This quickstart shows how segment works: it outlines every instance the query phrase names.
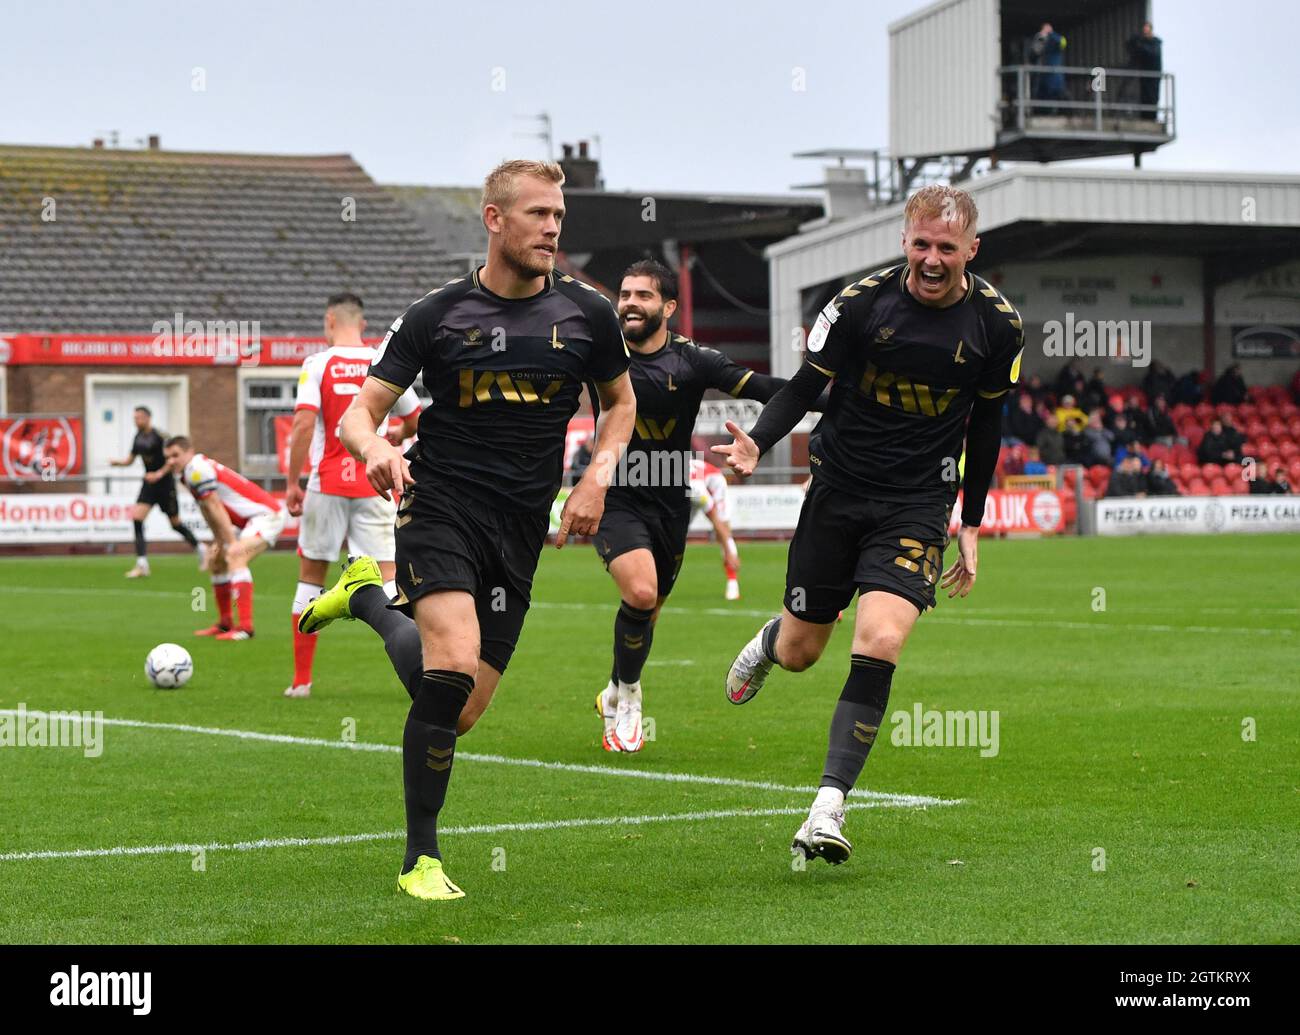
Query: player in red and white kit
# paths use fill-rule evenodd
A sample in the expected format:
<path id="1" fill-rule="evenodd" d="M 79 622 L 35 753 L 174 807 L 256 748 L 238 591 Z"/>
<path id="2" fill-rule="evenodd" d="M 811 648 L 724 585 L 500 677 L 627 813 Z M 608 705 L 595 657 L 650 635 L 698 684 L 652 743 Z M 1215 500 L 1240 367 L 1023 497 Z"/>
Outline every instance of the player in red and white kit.
<path id="1" fill-rule="evenodd" d="M 289 459 L 290 479 L 285 501 L 290 514 L 302 517 L 298 540 L 300 572 L 292 607 L 295 675 L 284 696 L 299 698 L 310 696 L 317 635 L 299 632 L 298 623 L 302 610 L 321 593 L 329 565 L 338 559 L 345 542 L 349 556 L 369 555 L 377 560 L 390 597 L 395 595 L 394 574 L 396 504 L 378 495 L 338 439 L 340 417 L 358 393 L 376 352 L 361 341 L 365 326 L 362 300 L 353 293 L 338 293 L 327 299 L 323 333 L 330 348 L 305 359 L 299 377 Z M 392 435 L 398 442 L 414 433 L 420 409 L 418 398 L 409 387 L 390 411 L 402 422 Z M 308 459 L 312 469 L 305 492 L 296 476 Z"/>
<path id="2" fill-rule="evenodd" d="M 209 569 L 219 613 L 217 624 L 195 632 L 200 636 L 213 636 L 219 640 L 247 640 L 253 636 L 253 582 L 249 565 L 254 557 L 274 545 L 288 518 L 284 506 L 268 492 L 230 468 L 196 451 L 186 436 L 173 436 L 163 444 L 169 471 L 179 472 L 183 485 L 193 494 L 214 537 L 209 554 Z M 232 605 L 238 616 L 237 623 L 232 612 Z"/>
<path id="3" fill-rule="evenodd" d="M 692 498 L 694 507 L 701 510 L 713 526 L 722 554 L 723 565 L 726 578 L 725 600 L 738 600 L 740 596 L 738 574 L 740 559 L 730 524 L 730 515 L 726 477 L 719 468 L 697 458 L 691 460 L 690 473 Z"/>

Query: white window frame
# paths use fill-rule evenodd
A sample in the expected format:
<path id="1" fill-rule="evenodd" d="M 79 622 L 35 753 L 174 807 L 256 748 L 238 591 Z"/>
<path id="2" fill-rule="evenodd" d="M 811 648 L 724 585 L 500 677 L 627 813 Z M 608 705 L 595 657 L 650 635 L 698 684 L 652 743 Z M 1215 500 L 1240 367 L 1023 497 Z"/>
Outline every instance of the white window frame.
<path id="1" fill-rule="evenodd" d="M 251 367 L 238 369 L 237 404 L 239 470 L 253 480 L 284 477 L 279 470 L 277 457 L 269 453 L 270 463 L 266 463 L 267 454 L 257 454 L 258 460 L 255 464 L 247 451 L 246 430 L 247 410 L 263 407 L 248 407 L 246 395 L 249 382 L 277 380 L 291 384 L 289 408 L 292 412 L 301 367 L 291 366 L 276 366 L 272 367 Z"/>

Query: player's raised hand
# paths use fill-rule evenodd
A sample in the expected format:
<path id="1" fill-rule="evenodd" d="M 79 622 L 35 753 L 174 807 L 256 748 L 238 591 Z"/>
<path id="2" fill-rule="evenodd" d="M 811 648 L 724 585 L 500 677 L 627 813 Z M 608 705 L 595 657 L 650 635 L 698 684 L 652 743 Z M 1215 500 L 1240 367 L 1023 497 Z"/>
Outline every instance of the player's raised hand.
<path id="1" fill-rule="evenodd" d="M 366 449 L 364 456 L 367 480 L 380 496 L 390 500 L 394 499 L 393 492 L 399 495 L 403 493 L 407 486 L 415 484 L 409 464 L 398 449 L 384 439 L 376 436 Z"/>
<path id="2" fill-rule="evenodd" d="M 557 533 L 555 547 L 560 550 L 565 544 L 569 535 L 582 536 L 593 535 L 598 529 L 604 508 L 604 491 L 592 486 L 584 479 L 575 486 L 566 500 L 561 513 L 560 526 Z"/>
<path id="3" fill-rule="evenodd" d="M 735 439 L 731 444 L 712 447 L 712 452 L 723 456 L 730 467 L 742 476 L 748 476 L 754 473 L 760 458 L 759 449 L 753 439 L 734 422 L 729 420 L 725 426 Z"/>
<path id="4" fill-rule="evenodd" d="M 949 590 L 948 599 L 958 595 L 965 598 L 976 581 L 977 551 L 979 527 L 962 526 L 958 535 L 958 558 L 943 574 L 940 587 Z"/>

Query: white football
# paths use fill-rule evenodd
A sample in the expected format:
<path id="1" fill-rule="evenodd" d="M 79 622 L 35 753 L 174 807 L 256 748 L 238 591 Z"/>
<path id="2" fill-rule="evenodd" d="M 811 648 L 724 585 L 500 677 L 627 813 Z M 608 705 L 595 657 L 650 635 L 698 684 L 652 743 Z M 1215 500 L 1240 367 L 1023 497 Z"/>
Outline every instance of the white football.
<path id="1" fill-rule="evenodd" d="M 193 662 L 190 653 L 178 644 L 170 643 L 163 643 L 152 649 L 147 657 L 144 668 L 146 676 L 154 686 L 163 689 L 176 689 L 186 685 L 193 673 Z"/>

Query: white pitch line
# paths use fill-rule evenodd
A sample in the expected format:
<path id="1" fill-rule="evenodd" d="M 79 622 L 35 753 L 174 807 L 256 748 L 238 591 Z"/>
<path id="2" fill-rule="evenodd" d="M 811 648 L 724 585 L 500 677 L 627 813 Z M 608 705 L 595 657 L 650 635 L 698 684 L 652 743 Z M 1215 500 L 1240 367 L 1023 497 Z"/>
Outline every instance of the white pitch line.
<path id="1" fill-rule="evenodd" d="M 815 794 L 817 787 L 784 785 L 772 782 L 649 770 L 636 770 L 591 764 L 567 763 L 458 751 L 456 760 L 479 762 L 603 776 L 625 777 L 654 781 L 731 787 L 784 793 Z M 401 754 L 402 748 L 397 745 L 324 739 L 252 731 L 127 719 L 103 718 L 102 725 L 227 737 L 244 740 L 301 746 L 308 746 L 355 751 Z M 950 804 L 956 804 L 960 801 L 929 796 L 854 789 L 849 795 L 907 807 Z M 0 715 L 44 716 L 48 713 L 32 710 L 0 709 Z M 83 718 L 79 713 L 72 713 L 69 718 Z"/>
<path id="2" fill-rule="evenodd" d="M 1155 624 L 1147 623 L 1071 621 L 1047 618 L 1019 619 L 951 616 L 941 612 L 927 616 L 926 621 L 931 624 L 1053 629 L 1068 631 L 1131 631 L 1197 634 L 1232 634 L 1294 637 L 1298 632 L 1289 628 Z M 165 591 L 126 589 L 76 589 L 64 587 L 45 588 L 7 585 L 2 587 L 5 592 L 24 592 L 45 595 L 66 595 L 84 597 L 89 594 L 130 597 L 189 598 L 186 590 Z M 695 608 L 679 606 L 663 608 L 665 614 L 702 615 L 713 617 L 742 617 L 748 619 L 768 619 L 779 613 L 779 608 L 757 609 L 718 607 Z M 1194 608 L 1182 609 L 1143 606 L 1134 610 L 1135 614 L 1158 612 L 1225 614 L 1291 615 L 1300 612 L 1296 609 L 1258 609 Z M 601 605 L 566 602 L 532 601 L 531 609 L 600 610 Z M 1039 613 L 1028 609 L 973 609 L 986 614 Z M 259 599 L 289 599 L 289 595 L 259 590 Z M 1061 613 L 1056 610 L 1041 613 Z"/>
<path id="3" fill-rule="evenodd" d="M 331 846 L 405 839 L 406 831 L 383 832 L 300 838 L 265 838 L 252 841 L 134 846 L 116 846 L 108 848 L 14 852 L 0 854 L 0 862 L 140 856 L 226 851 L 244 852 L 273 848 Z M 656 814 L 636 816 L 583 818 L 561 820 L 472 825 L 448 827 L 439 831 L 440 836 L 515 833 L 598 827 L 634 826 L 654 823 L 697 822 L 735 818 L 804 815 L 807 807 L 713 810 L 671 814 Z M 846 803 L 846 810 L 904 807 L 892 802 Z M 954 805 L 957 801 L 935 801 L 941 805 Z"/>

